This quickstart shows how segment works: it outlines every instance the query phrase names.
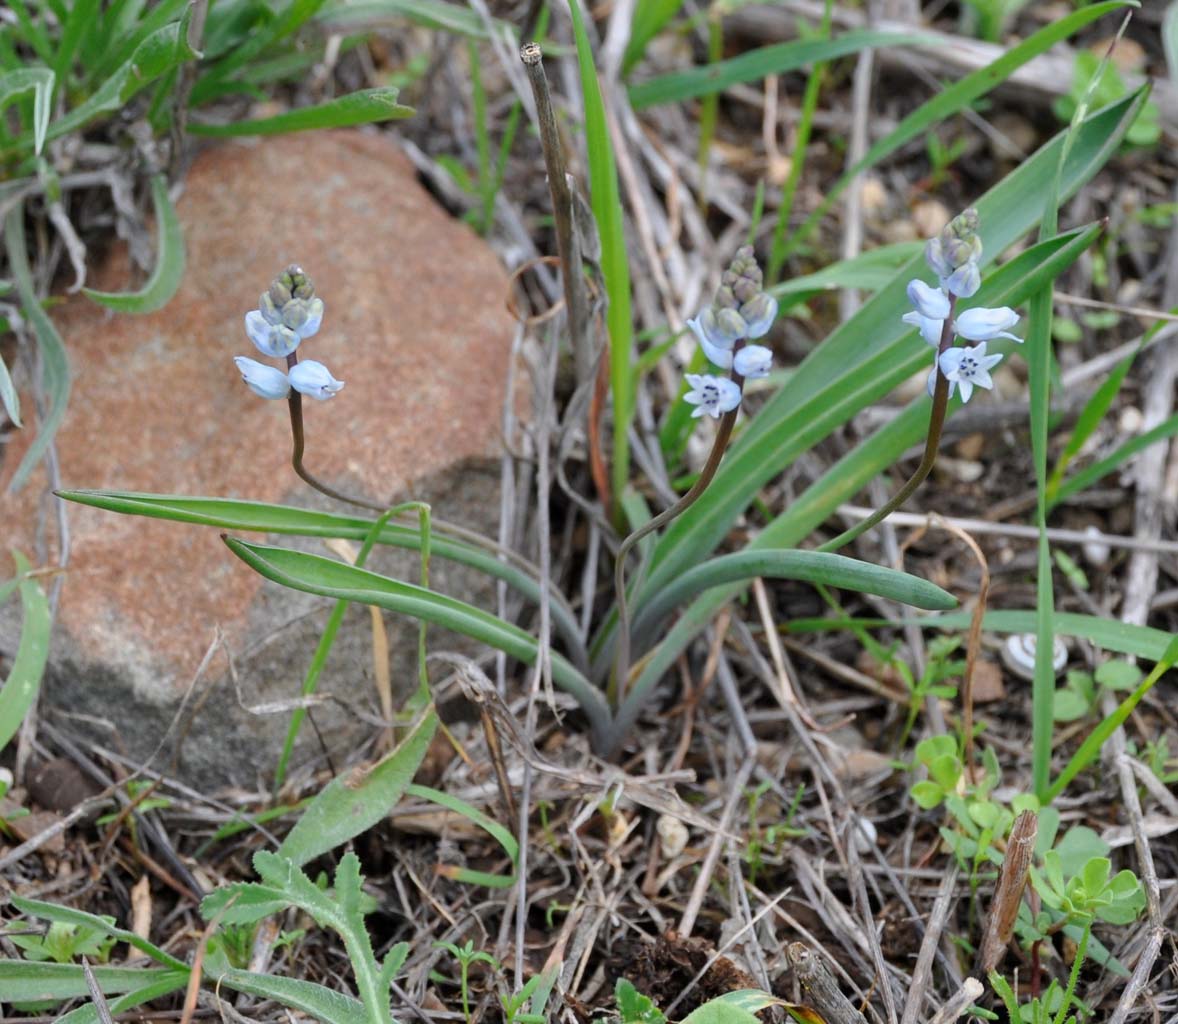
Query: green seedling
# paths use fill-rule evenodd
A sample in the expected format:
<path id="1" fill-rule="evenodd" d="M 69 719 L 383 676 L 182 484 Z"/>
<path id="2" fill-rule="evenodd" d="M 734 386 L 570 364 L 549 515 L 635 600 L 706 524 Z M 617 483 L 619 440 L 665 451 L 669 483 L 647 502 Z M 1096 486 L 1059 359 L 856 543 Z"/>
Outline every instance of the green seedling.
<path id="1" fill-rule="evenodd" d="M 1054 709 L 1055 720 L 1059 722 L 1074 721 L 1088 716 L 1097 709 L 1100 697 L 1105 692 L 1128 692 L 1134 690 L 1142 680 L 1143 674 L 1135 665 L 1127 661 L 1111 660 L 1103 663 L 1092 673 L 1080 670 L 1072 670 L 1067 673 L 1064 684 L 1056 690 Z"/>
<path id="2" fill-rule="evenodd" d="M 436 942 L 434 947 L 446 950 L 458 961 L 460 970 L 460 987 L 464 1018 L 470 1024 L 471 1016 L 469 1001 L 469 972 L 472 964 L 481 962 L 489 965 L 494 969 L 499 966 L 495 958 L 486 952 L 475 950 L 472 941 L 468 940 L 462 947 L 450 942 Z"/>

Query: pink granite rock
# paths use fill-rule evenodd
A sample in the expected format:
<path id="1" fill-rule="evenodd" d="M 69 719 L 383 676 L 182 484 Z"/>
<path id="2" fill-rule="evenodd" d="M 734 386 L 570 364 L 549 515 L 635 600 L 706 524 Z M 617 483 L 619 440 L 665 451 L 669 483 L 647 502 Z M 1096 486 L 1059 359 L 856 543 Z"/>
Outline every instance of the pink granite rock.
<path id="1" fill-rule="evenodd" d="M 299 355 L 325 362 L 347 387 L 329 402 L 305 401 L 308 467 L 333 485 L 375 499 L 410 496 L 432 501 L 436 512 L 495 536 L 499 428 L 513 323 L 505 312 L 507 276 L 486 244 L 438 207 L 416 181 L 411 164 L 385 136 L 334 131 L 218 146 L 197 157 L 178 205 L 189 260 L 181 291 L 163 311 L 144 317 L 110 314 L 82 296 L 52 311 L 69 350 L 75 389 L 58 441 L 62 485 L 248 498 L 349 511 L 311 493 L 292 473 L 286 402 L 260 400 L 245 387 L 232 361 L 235 354 L 261 358 L 244 335 L 242 319 L 277 272 L 294 261 L 306 268 L 326 306 L 323 328 L 303 344 Z M 233 655 L 246 704 L 295 697 L 330 603 L 265 583 L 230 554 L 213 529 L 127 517 L 70 504 L 71 551 L 44 697 L 49 708 L 103 717 L 118 731 L 104 740 L 141 756 L 154 749 L 219 630 Z M 228 661 L 222 649 L 196 688 L 211 692 L 184 733 L 179 772 L 194 780 L 251 784 L 272 770 L 288 717 L 248 714 L 226 680 Z M 355 710 L 373 707 L 367 609 L 352 609 L 320 686 L 346 703 L 315 712 L 332 745 L 351 744 L 363 730 Z M 40 530 L 54 534 L 43 471 L 18 494 L 0 493 L 6 544 L 34 554 Z M 434 583 L 454 595 L 486 604 L 492 593 L 485 580 L 435 562 Z M 136 286 L 120 251 L 89 282 L 102 290 Z M 4 489 L 29 440 L 18 433 L 0 457 L 0 492 Z M 408 653 L 415 643 L 412 623 L 389 620 L 391 645 Z M 0 611 L 0 650 L 10 650 L 16 626 L 11 602 Z M 413 562 L 375 562 L 413 577 Z M 321 541 L 281 541 L 325 554 Z M 408 675 L 410 659 L 394 659 Z"/>

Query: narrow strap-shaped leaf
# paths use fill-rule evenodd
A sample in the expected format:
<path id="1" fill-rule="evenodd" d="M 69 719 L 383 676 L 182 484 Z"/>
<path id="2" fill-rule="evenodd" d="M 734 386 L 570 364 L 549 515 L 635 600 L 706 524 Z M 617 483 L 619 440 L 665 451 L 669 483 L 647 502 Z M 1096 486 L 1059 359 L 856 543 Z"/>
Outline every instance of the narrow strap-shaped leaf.
<path id="1" fill-rule="evenodd" d="M 157 229 L 157 250 L 155 267 L 142 288 L 134 292 L 104 292 L 84 287 L 83 292 L 93 300 L 116 311 L 141 314 L 157 311 L 167 304 L 179 289 L 185 266 L 185 252 L 183 234 L 175 209 L 169 197 L 166 176 L 159 174 L 150 179 Z"/>
<path id="2" fill-rule="evenodd" d="M 523 630 L 467 603 L 406 583 L 319 556 L 228 538 L 224 541 L 234 553 L 263 576 L 293 589 L 385 608 L 452 629 L 532 665 L 538 656 L 538 645 L 535 638 Z M 608 730 L 610 714 L 601 693 L 561 655 L 553 653 L 551 657 L 554 683 L 575 698 L 590 720 L 595 735 L 603 735 Z"/>
<path id="3" fill-rule="evenodd" d="M 65 415 L 70 391 L 70 372 L 64 343 L 37 296 L 29 267 L 25 244 L 23 204 L 17 204 L 9 211 L 5 225 L 5 242 L 9 265 L 17 286 L 23 315 L 32 326 L 39 349 L 41 365 L 41 384 L 48 403 L 47 411 L 39 426 L 39 433 L 26 451 L 9 484 L 9 492 L 14 493 L 22 487 L 52 441 Z"/>
<path id="4" fill-rule="evenodd" d="M 14 98 L 30 90 L 34 92 L 34 106 L 33 129 L 35 154 L 40 155 L 46 138 L 51 110 L 52 99 L 55 82 L 55 72 L 48 68 L 16 68 L 0 74 L 0 111 Z"/>
<path id="5" fill-rule="evenodd" d="M 220 498 L 99 490 L 71 490 L 56 492 L 63 499 L 116 512 L 237 530 L 293 535 L 364 540 L 372 526 L 372 520 L 262 502 Z M 504 582 L 538 605 L 540 598 L 540 587 L 535 576 L 483 549 L 440 533 L 444 526 L 433 520 L 432 554 L 472 567 Z M 552 620 L 576 663 L 584 663 L 580 630 L 571 609 L 559 591 L 550 593 Z M 378 543 L 418 551 L 422 548 L 419 529 L 388 523 L 378 536 Z"/>
<path id="6" fill-rule="evenodd" d="M 88 997 L 90 993 L 80 964 L 65 964 L 0 959 L 0 991 L 8 1004 L 38 1000 L 62 1000 Z M 104 994 L 108 995 L 129 992 L 168 978 L 178 979 L 178 988 L 187 982 L 188 973 L 167 969 L 144 969 L 117 967 L 101 965 L 91 968 Z"/>
<path id="7" fill-rule="evenodd" d="M 54 903 L 12 896 L 12 904 L 23 914 L 44 920 L 91 929 L 110 936 L 141 951 L 162 965 L 184 972 L 188 971 L 188 965 L 147 940 L 134 933 L 118 927 L 100 916 Z"/>
<path id="8" fill-rule="evenodd" d="M 664 103 L 678 102 L 723 91 L 733 85 L 762 79 L 770 75 L 787 73 L 810 64 L 856 53 L 870 48 L 932 42 L 931 37 L 918 34 L 867 30 L 853 30 L 833 39 L 802 40 L 771 45 L 752 50 L 730 59 L 659 76 L 630 86 L 628 92 L 632 106 L 637 110 Z"/>
<path id="9" fill-rule="evenodd" d="M 228 137 L 282 134 L 301 131 L 343 127 L 410 117 L 414 113 L 414 109 L 397 103 L 398 89 L 391 87 L 377 87 L 351 93 L 314 106 L 299 108 L 266 118 L 222 124 L 190 122 L 187 129 L 193 134 L 216 137 Z"/>
<path id="10" fill-rule="evenodd" d="M 23 609 L 23 620 L 19 644 L 8 677 L 0 691 L 0 751 L 4 748 L 17 732 L 24 717 L 33 703 L 39 690 L 48 656 L 51 617 L 47 599 L 37 580 L 29 576 L 30 566 L 23 556 L 13 552 L 20 580 L 18 585 Z"/>

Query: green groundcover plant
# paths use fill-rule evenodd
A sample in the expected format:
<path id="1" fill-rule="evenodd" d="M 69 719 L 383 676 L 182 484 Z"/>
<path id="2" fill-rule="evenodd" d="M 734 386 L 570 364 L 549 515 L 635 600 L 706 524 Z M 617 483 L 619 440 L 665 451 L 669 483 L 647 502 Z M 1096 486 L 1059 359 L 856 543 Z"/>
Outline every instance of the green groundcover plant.
<path id="1" fill-rule="evenodd" d="M 994 864 L 1017 810 L 1048 806 L 1098 755 L 1101 746 L 1178 656 L 1178 645 L 1166 635 L 1083 616 L 1054 615 L 1045 528 L 1049 505 L 1046 441 L 1051 380 L 1051 294 L 1055 281 L 1101 237 L 1100 223 L 1058 228 L 1059 208 L 1114 156 L 1148 100 L 1144 87 L 1092 106 L 1090 89 L 1075 106 L 1070 125 L 961 212 L 919 252 L 908 248 L 877 274 L 870 299 L 822 340 L 782 384 L 773 376 L 768 331 L 807 291 L 763 273 L 753 247 L 737 249 L 710 301 L 687 322 L 699 347 L 661 434 L 667 459 L 677 461 L 695 421 L 714 420 L 711 454 L 680 499 L 655 515 L 631 480 L 627 441 L 638 371 L 651 365 L 635 358 L 622 208 L 605 110 L 580 10 L 571 11 L 583 92 L 591 204 L 601 248 L 614 443 L 609 454 L 613 501 L 600 511 L 618 527 L 613 600 L 587 627 L 540 567 L 491 541 L 436 519 L 422 502 L 396 507 L 342 493 L 305 469 L 305 400 L 347 402 L 346 384 L 309 355 L 318 332 L 331 330 L 331 297 L 317 294 L 309 267 L 281 269 L 242 319 L 256 353 L 235 359 L 245 384 L 259 399 L 286 403 L 292 431 L 292 467 L 305 482 L 341 502 L 341 511 L 324 512 L 218 497 L 70 490 L 61 497 L 111 511 L 222 529 L 229 555 L 276 584 L 332 599 L 336 605 L 303 686 L 313 691 L 347 604 L 374 605 L 418 620 L 420 689 L 404 716 L 405 736 L 384 760 L 334 780 L 304 808 L 281 846 L 253 858 L 259 881 L 227 885 L 205 898 L 201 912 L 219 928 L 203 962 L 207 981 L 275 1001 L 332 1024 L 390 1023 L 390 992 L 410 950 L 398 944 L 377 960 L 363 917 L 371 910 L 355 853 L 340 856 L 330 883 L 309 878 L 304 866 L 378 822 L 407 791 L 460 812 L 498 841 L 516 871 L 519 847 L 511 832 L 453 797 L 411 783 L 437 727 L 425 657 L 426 625 L 444 626 L 547 673 L 577 703 L 597 754 L 611 758 L 624 747 L 673 663 L 754 578 L 789 579 L 875 595 L 927 612 L 949 613 L 958 600 L 933 582 L 836 552 L 905 502 L 932 470 L 945 421 L 965 402 L 983 400 L 1001 359 L 1027 361 L 1041 543 L 1036 607 L 987 616 L 986 629 L 1037 629 L 1040 654 L 1033 697 L 1033 776 L 1023 802 L 996 803 L 991 759 L 980 783 L 959 739 L 939 736 L 916 747 L 926 775 L 911 791 L 920 807 L 945 813 L 944 843 L 975 880 Z M 186 119 L 182 112 L 259 86 L 259 64 L 311 18 L 331 16 L 331 5 L 292 2 L 271 17 L 247 18 L 239 5 L 211 5 L 200 37 L 193 6 L 167 2 L 137 15 L 80 21 L 85 4 L 63 5 L 52 32 L 18 16 L 19 46 L 37 54 L 38 68 L 7 67 L 0 98 L 20 107 L 21 130 L 0 145 L 25 186 L 48 194 L 52 177 L 42 158 L 45 143 L 114 113 L 149 87 L 148 121 L 162 135 Z M 1083 959 L 1095 920 L 1125 924 L 1140 912 L 1140 887 L 1091 843 L 1067 846 L 1074 829 L 1045 848 L 1031 875 L 1042 909 L 1024 923 L 1023 941 L 1040 942 L 1056 928 L 1079 929 Z M 1051 639 L 1066 633 L 1104 637 L 1104 646 L 1155 662 L 1110 717 L 1092 729 L 1059 776 L 1050 777 L 1056 689 L 1049 662 Z M 307 981 L 251 973 L 240 966 L 235 932 L 292 906 L 340 936 L 354 972 L 355 998 Z M 1069 12 L 914 111 L 826 193 L 828 204 L 862 171 L 975 101 L 1037 54 L 1126 3 L 1110 0 Z M 916 373 L 927 377 L 927 392 L 848 452 L 736 550 L 719 551 L 764 484 Z M 116 1014 L 188 985 L 191 966 L 104 918 L 38 901 L 13 899 L 24 916 L 130 945 L 153 960 L 150 968 L 95 965 L 92 977 Z M 629 84 L 634 107 L 667 103 L 890 41 L 829 36 L 747 61 Z M 0 698 L 0 743 L 11 738 L 40 681 L 48 626 L 39 583 L 21 560 L 7 592 L 20 591 L 27 637 Z M 7 220 L 8 253 L 21 305 L 38 338 L 52 412 L 40 426 L 44 440 L 69 389 L 65 350 L 31 287 L 19 205 Z M 552 634 L 534 632 L 429 586 L 429 564 L 438 557 L 484 572 L 544 612 Z M 801 547 L 840 505 L 921 442 L 926 452 L 913 476 L 872 517 L 819 546 Z M 0 985 L 9 999 L 30 1003 L 87 996 L 82 965 L 48 960 L 0 960 Z M 317 123 L 306 110 L 243 124 L 200 126 L 207 135 L 280 130 L 408 115 L 386 94 L 360 98 Z M 138 299 L 92 297 L 134 311 L 165 300 L 179 278 L 166 187 L 156 184 L 161 268 Z M 233 535 L 240 532 L 362 540 L 355 565 Z M 508 1020 L 540 1020 L 556 977 L 544 971 L 502 1002 Z M 421 576 L 411 583 L 364 568 L 376 544 L 420 552 Z M 763 994 L 735 993 L 723 1005 L 700 1008 L 688 1020 L 745 1020 L 774 1001 Z M 677 4 L 639 4 L 631 42 L 653 38 L 678 10 Z M 771 269 L 805 242 L 828 205 L 787 236 L 775 237 Z M 661 1012 L 620 985 L 616 999 L 624 1020 L 662 1020 Z M 1075 980 L 1040 999 L 1058 1021 L 1074 999 Z M 746 383 L 769 381 L 769 397 L 754 415 L 745 415 Z M 933 675 L 911 682 L 913 713 L 944 681 Z M 937 613 L 916 620 L 929 629 L 961 629 L 961 617 Z M 466 872 L 471 885 L 511 885 L 516 878 Z M 302 717 L 295 715 L 276 775 L 283 776 Z M 72 1024 L 99 1019 L 92 1002 L 60 1018 Z M 464 992 L 473 948 L 456 948 Z M 420 6 L 461 24 L 456 4 Z M 479 192 L 483 223 L 494 206 Z M 638 68 L 643 44 L 624 63 Z M 63 87 L 69 102 L 50 102 Z"/>

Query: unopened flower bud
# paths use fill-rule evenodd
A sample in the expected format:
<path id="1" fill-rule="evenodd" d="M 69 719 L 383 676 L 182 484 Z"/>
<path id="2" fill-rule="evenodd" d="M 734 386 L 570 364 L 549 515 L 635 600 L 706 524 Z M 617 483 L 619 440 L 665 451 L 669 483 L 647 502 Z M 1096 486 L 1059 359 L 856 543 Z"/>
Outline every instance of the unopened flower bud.
<path id="1" fill-rule="evenodd" d="M 279 399 L 287 397 L 291 388 L 287 374 L 276 368 L 247 357 L 238 356 L 234 361 L 248 387 L 256 394 L 265 399 Z"/>
<path id="2" fill-rule="evenodd" d="M 282 323 L 282 311 L 271 296 L 269 290 L 260 296 L 258 309 L 262 316 L 269 324 L 276 325 Z"/>
<path id="3" fill-rule="evenodd" d="M 740 314 L 746 324 L 746 336 L 752 340 L 763 336 L 769 331 L 777 315 L 778 303 L 776 299 L 764 292 L 758 292 L 740 308 Z"/>
<path id="4" fill-rule="evenodd" d="M 268 290 L 268 294 L 273 305 L 280 310 L 290 301 L 293 296 L 288 283 L 284 280 L 284 276 L 280 275 L 271 284 Z"/>
<path id="5" fill-rule="evenodd" d="M 342 389 L 344 382 L 335 379 L 322 363 L 312 360 L 304 360 L 291 369 L 289 375 L 290 385 L 302 394 L 320 400 L 329 399 Z"/>
<path id="6" fill-rule="evenodd" d="M 733 366 L 734 371 L 747 379 L 754 379 L 767 377 L 770 371 L 772 363 L 772 353 L 770 349 L 759 345 L 747 345 L 734 355 Z"/>
<path id="7" fill-rule="evenodd" d="M 1007 331 L 1019 321 L 1019 315 L 1009 307 L 988 308 L 976 307 L 965 311 L 958 315 L 955 322 L 955 329 L 958 334 L 971 341 L 986 341 L 1001 337 L 1021 343 L 1023 340 Z"/>
<path id="8" fill-rule="evenodd" d="M 939 289 L 932 288 L 924 282 L 918 279 L 914 279 L 907 285 L 907 293 L 909 300 L 921 316 L 927 318 L 935 320 L 944 320 L 949 314 L 950 307 L 947 295 Z"/>
<path id="9" fill-rule="evenodd" d="M 972 297 L 979 289 L 981 284 L 980 272 L 977 262 L 971 260 L 951 273 L 943 282 L 948 291 L 962 298 Z"/>

